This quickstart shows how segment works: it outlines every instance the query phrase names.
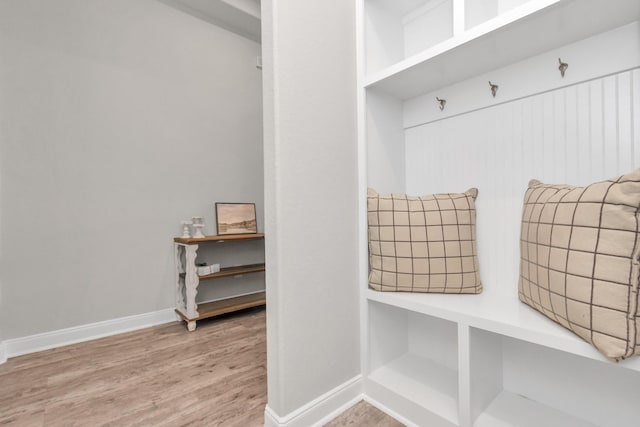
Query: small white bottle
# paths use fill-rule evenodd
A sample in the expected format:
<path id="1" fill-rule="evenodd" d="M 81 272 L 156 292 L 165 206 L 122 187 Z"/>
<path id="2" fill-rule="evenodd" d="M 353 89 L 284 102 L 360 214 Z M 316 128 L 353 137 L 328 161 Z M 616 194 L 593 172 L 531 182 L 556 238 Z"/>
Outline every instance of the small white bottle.
<path id="1" fill-rule="evenodd" d="M 204 224 L 203 217 L 199 216 L 194 216 L 193 218 L 192 216 L 192 221 L 193 237 L 196 238 L 204 238 L 205 236 L 203 232 L 204 226 Z"/>
<path id="2" fill-rule="evenodd" d="M 188 221 L 184 220 L 186 221 L 181 221 L 182 229 L 182 237 L 185 238 L 189 238 L 191 237 L 190 230 L 190 226 L 192 225 L 192 221 Z"/>

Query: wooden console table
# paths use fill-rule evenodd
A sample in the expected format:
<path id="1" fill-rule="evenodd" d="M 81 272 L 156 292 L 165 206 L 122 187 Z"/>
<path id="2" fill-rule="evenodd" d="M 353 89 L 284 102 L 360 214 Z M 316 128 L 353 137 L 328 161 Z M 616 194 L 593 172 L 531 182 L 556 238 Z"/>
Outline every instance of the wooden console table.
<path id="1" fill-rule="evenodd" d="M 176 282 L 176 313 L 186 322 L 189 331 L 194 331 L 196 327 L 196 321 L 207 318 L 247 308 L 254 307 L 266 304 L 265 291 L 244 295 L 231 297 L 220 300 L 198 304 L 196 302 L 196 297 L 200 281 L 215 279 L 265 271 L 265 263 L 221 268 L 219 272 L 201 276 L 197 274 L 196 258 L 199 245 L 211 242 L 237 241 L 263 239 L 264 233 L 249 234 L 214 236 L 207 236 L 203 238 L 186 238 L 178 237 L 174 238 Z"/>

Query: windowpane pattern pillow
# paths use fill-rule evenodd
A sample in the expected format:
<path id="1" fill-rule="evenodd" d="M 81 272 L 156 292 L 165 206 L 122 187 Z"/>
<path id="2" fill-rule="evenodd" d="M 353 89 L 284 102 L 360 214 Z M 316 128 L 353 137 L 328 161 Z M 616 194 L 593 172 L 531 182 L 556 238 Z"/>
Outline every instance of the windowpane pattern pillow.
<path id="1" fill-rule="evenodd" d="M 383 291 L 454 293 L 476 294 L 482 291 L 477 260 L 475 223 L 476 219 L 475 204 L 477 189 L 473 188 L 462 194 L 440 194 L 417 197 L 396 194 L 390 195 L 380 195 L 370 188 L 368 192 L 368 220 L 370 267 L 369 284 L 372 289 Z"/>
<path id="2" fill-rule="evenodd" d="M 640 168 L 632 173 L 584 187 L 557 185 L 546 185 L 534 180 L 530 182 L 524 201 L 521 235 L 521 254 L 519 288 L 519 299 L 588 341 L 610 359 L 620 360 L 640 352 L 638 302 L 640 235 L 639 231 L 640 187 Z"/>

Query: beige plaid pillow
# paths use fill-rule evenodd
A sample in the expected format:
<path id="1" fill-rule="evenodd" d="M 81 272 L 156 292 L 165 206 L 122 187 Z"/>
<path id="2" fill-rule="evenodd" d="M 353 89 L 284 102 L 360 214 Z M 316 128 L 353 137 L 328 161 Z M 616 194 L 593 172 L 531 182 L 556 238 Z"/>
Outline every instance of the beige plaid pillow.
<path id="1" fill-rule="evenodd" d="M 534 180 L 530 182 L 525 196 L 521 232 L 521 254 L 519 288 L 519 299 L 594 345 L 597 349 L 610 359 L 619 360 L 639 353 L 638 301 L 640 239 L 639 227 L 640 191 L 640 168 L 632 173 L 584 187 L 546 185 Z"/>
<path id="2" fill-rule="evenodd" d="M 368 192 L 368 215 L 370 270 L 369 283 L 371 288 L 380 291 L 427 292 L 476 294 L 482 291 L 477 260 L 475 223 L 476 217 L 474 201 L 478 193 L 475 188 L 461 194 L 440 194 L 417 197 L 402 195 L 380 195 L 370 188 Z"/>

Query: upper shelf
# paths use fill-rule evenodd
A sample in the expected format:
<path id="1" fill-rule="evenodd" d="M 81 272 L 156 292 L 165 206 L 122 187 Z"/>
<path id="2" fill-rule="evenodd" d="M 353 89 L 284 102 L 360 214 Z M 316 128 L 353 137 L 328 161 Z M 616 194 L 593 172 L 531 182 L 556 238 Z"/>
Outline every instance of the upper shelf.
<path id="1" fill-rule="evenodd" d="M 264 233 L 253 233 L 249 234 L 222 235 L 205 236 L 201 238 L 189 237 L 191 238 L 175 237 L 174 242 L 186 245 L 190 245 L 197 244 L 204 242 L 212 241 L 216 241 L 223 242 L 221 241 L 240 240 L 250 240 L 264 238 Z"/>
<path id="2" fill-rule="evenodd" d="M 470 16 L 471 6 L 479 2 L 451 0 L 434 0 L 418 2 L 423 5 L 416 11 L 398 17 L 417 2 L 401 2 L 405 8 L 394 13 L 381 9 L 382 0 L 368 0 L 365 25 L 366 63 L 367 73 L 362 84 L 369 88 L 378 88 L 400 99 L 408 99 L 539 54 L 640 19 L 640 2 L 636 0 L 528 0 L 489 0 L 486 4 L 519 4 L 513 7 L 483 21 L 480 12 Z M 432 35 L 438 42 L 432 45 L 422 43 L 425 48 L 416 53 L 410 37 L 426 35 L 406 27 L 417 19 L 411 15 L 435 13 L 443 19 L 449 17 L 448 12 L 437 12 L 448 4 L 459 5 L 463 10 L 452 9 L 451 30 Z M 388 34 L 395 32 L 395 37 Z"/>

